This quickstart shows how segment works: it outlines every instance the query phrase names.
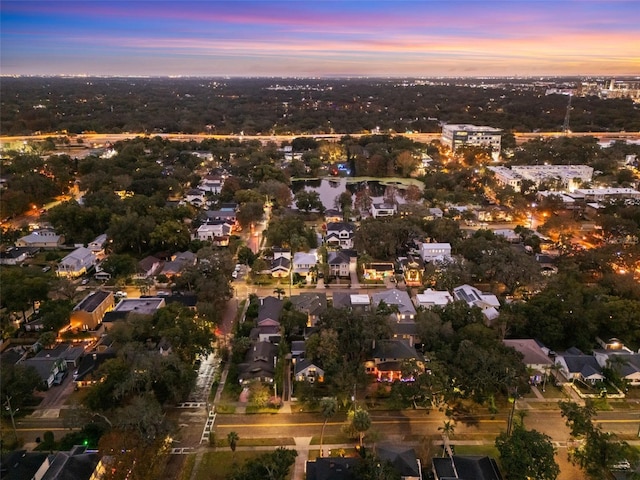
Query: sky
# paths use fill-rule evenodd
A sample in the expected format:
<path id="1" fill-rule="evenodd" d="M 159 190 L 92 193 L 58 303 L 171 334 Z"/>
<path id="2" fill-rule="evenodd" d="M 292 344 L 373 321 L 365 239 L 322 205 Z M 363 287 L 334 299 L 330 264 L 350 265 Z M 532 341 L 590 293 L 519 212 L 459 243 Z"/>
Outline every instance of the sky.
<path id="1" fill-rule="evenodd" d="M 379 0 L 199 1 L 123 1 L 62 1 L 2 0 L 0 4 L 0 74 L 7 75 L 215 76 L 268 76 L 303 77 L 354 76 L 409 77 L 458 76 L 640 75 L 640 0 L 510 0 L 506 1 L 478 0 Z"/>

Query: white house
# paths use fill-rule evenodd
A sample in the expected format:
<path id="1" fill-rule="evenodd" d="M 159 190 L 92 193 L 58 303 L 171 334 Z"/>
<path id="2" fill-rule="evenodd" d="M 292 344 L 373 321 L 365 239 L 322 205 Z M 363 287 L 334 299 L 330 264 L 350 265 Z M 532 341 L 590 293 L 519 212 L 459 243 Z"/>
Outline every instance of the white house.
<path id="1" fill-rule="evenodd" d="M 33 231 L 28 235 L 24 236 L 17 240 L 15 245 L 18 247 L 36 247 L 45 249 L 49 248 L 53 249 L 58 248 L 64 243 L 64 237 L 56 234 L 53 230 L 43 229 L 44 230 Z"/>
<path id="2" fill-rule="evenodd" d="M 88 248 L 80 247 L 75 250 L 61 260 L 57 267 L 56 273 L 58 277 L 66 277 L 75 278 L 80 276 L 87 272 L 91 267 L 95 266 L 97 260 L 95 255 Z"/>
<path id="3" fill-rule="evenodd" d="M 104 252 L 104 248 L 107 242 L 107 234 L 101 234 L 92 241 L 88 245 L 89 250 L 96 255 L 100 254 L 100 253 Z"/>
<path id="4" fill-rule="evenodd" d="M 304 277 L 307 277 L 307 280 L 310 280 L 310 273 L 311 268 L 316 266 L 318 261 L 317 251 L 315 249 L 308 252 L 295 252 L 292 263 L 293 272 Z"/>
<path id="5" fill-rule="evenodd" d="M 202 180 L 198 186 L 199 189 L 205 192 L 215 194 L 220 194 L 224 181 L 222 177 L 217 176 L 213 176 L 207 175 Z"/>
<path id="6" fill-rule="evenodd" d="M 395 215 L 397 212 L 397 208 L 395 204 L 381 203 L 376 204 L 371 204 L 371 215 L 375 218 Z"/>
<path id="7" fill-rule="evenodd" d="M 445 260 L 451 258 L 451 243 L 422 243 L 420 249 L 420 255 L 423 261 L 427 262 Z"/>
<path id="8" fill-rule="evenodd" d="M 483 293 L 475 287 L 465 284 L 454 289 L 454 299 L 464 301 L 470 306 L 476 306 L 481 308 L 482 312 L 489 321 L 493 320 L 499 316 L 498 310 L 500 306 L 500 302 L 495 295 Z"/>
<path id="9" fill-rule="evenodd" d="M 353 224 L 346 222 L 333 222 L 327 224 L 326 234 L 324 240 L 327 247 L 332 247 L 346 249 L 353 249 L 353 240 L 355 232 L 355 227 Z"/>
<path id="10" fill-rule="evenodd" d="M 213 221 L 213 222 L 204 224 L 199 227 L 198 228 L 195 234 L 195 238 L 202 241 L 208 241 L 213 242 L 219 239 L 224 238 L 229 236 L 233 227 L 223 220 Z"/>
<path id="11" fill-rule="evenodd" d="M 454 300 L 451 294 L 447 291 L 439 291 L 433 290 L 429 288 L 421 294 L 416 294 L 416 298 L 415 302 L 417 306 L 420 306 L 426 308 L 430 308 L 435 306 L 439 307 L 443 307 L 449 303 L 453 302 Z"/>

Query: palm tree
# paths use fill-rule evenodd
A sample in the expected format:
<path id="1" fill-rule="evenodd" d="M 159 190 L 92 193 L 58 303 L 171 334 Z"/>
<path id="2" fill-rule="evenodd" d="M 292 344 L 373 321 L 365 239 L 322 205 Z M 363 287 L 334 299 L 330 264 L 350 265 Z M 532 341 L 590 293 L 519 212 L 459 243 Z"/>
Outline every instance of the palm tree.
<path id="1" fill-rule="evenodd" d="M 278 300 L 280 300 L 282 295 L 283 295 L 286 293 L 284 289 L 279 287 L 278 287 L 273 290 L 273 293 L 277 294 Z"/>
<path id="2" fill-rule="evenodd" d="M 444 448 L 443 449 L 443 458 L 445 451 L 450 455 L 452 454 L 449 443 L 450 437 L 454 433 L 455 429 L 455 425 L 451 420 L 446 420 L 442 427 L 438 427 L 438 430 L 442 432 Z"/>
<path id="3" fill-rule="evenodd" d="M 329 419 L 335 415 L 338 408 L 338 404 L 335 398 L 332 397 L 323 399 L 321 403 L 321 413 L 324 418 L 324 421 L 321 433 L 320 446 L 320 454 L 323 458 L 323 439 L 326 425 Z"/>
<path id="4" fill-rule="evenodd" d="M 228 433 L 227 438 L 228 443 L 230 448 L 234 454 L 235 456 L 235 452 L 237 444 L 240 438 L 238 434 L 234 431 L 232 431 Z"/>
<path id="5" fill-rule="evenodd" d="M 359 408 L 353 412 L 352 421 L 352 425 L 354 429 L 358 432 L 359 436 L 359 444 L 361 448 L 363 444 L 364 433 L 371 427 L 371 420 L 368 412 Z"/>

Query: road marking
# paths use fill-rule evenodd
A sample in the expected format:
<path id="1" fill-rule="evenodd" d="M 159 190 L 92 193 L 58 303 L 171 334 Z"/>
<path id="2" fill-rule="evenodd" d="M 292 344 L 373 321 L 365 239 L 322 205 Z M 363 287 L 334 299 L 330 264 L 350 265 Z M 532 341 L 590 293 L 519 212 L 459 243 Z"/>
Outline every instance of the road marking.
<path id="1" fill-rule="evenodd" d="M 324 422 L 313 422 L 297 423 L 291 422 L 293 423 L 279 423 L 247 424 L 228 424 L 218 423 L 218 427 L 233 428 L 258 428 L 281 427 L 315 426 L 322 426 Z M 428 424 L 426 423 L 442 424 L 442 420 L 431 420 L 423 419 L 425 420 L 407 419 L 407 422 L 414 424 Z M 504 420 L 478 420 L 471 423 L 494 423 L 499 424 L 506 423 L 506 419 Z M 399 422 L 396 420 L 390 420 L 386 421 L 373 421 L 372 425 L 389 424 L 399 424 L 405 422 Z M 345 422 L 328 422 L 326 426 L 336 426 L 343 425 Z M 459 422 L 463 424 L 465 422 Z"/>

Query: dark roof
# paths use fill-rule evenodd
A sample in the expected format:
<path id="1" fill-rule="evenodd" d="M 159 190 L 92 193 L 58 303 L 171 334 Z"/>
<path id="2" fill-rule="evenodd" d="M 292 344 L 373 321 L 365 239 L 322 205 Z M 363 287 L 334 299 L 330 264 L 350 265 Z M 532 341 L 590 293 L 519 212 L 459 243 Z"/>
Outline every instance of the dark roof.
<path id="1" fill-rule="evenodd" d="M 43 476 L 41 480 L 89 480 L 94 472 L 99 460 L 99 456 L 97 452 L 85 452 L 83 448 L 74 447 L 70 452 L 58 452 L 54 457 L 49 468 Z"/>
<path id="2" fill-rule="evenodd" d="M 274 270 L 278 268 L 282 268 L 288 270 L 290 269 L 291 264 L 291 260 L 285 257 L 279 257 L 275 259 L 271 262 L 270 270 Z"/>
<path id="3" fill-rule="evenodd" d="M 328 223 L 326 228 L 327 232 L 331 231 L 335 231 L 348 230 L 346 231 L 353 233 L 355 230 L 355 225 L 349 222 L 331 222 L 329 223 Z"/>
<path id="4" fill-rule="evenodd" d="M 588 355 L 563 355 L 563 357 L 570 373 L 575 373 L 579 372 L 582 376 L 586 378 L 594 374 L 602 374 L 602 369 L 595 358 L 595 357 Z"/>
<path id="5" fill-rule="evenodd" d="M 296 375 L 305 369 L 311 366 L 315 366 L 316 368 L 320 368 L 317 363 L 312 362 L 311 360 L 305 359 L 298 359 L 300 360 L 296 361 L 294 371 L 294 375 Z"/>
<path id="6" fill-rule="evenodd" d="M 75 377 L 76 382 L 84 380 L 86 376 L 98 370 L 101 364 L 108 360 L 116 357 L 116 353 L 112 350 L 108 350 L 104 352 L 98 352 L 87 354 L 80 363 L 77 369 L 77 373 Z"/>
<path id="7" fill-rule="evenodd" d="M 102 324 L 108 323 L 106 324 L 115 322 L 119 320 L 124 320 L 129 312 L 125 311 L 108 311 L 110 312 L 106 312 L 102 320 Z"/>
<path id="8" fill-rule="evenodd" d="M 406 343 L 399 340 L 380 340 L 376 345 L 372 353 L 372 358 L 403 359 L 407 359 L 420 358 L 419 354 L 416 352 L 415 348 L 409 347 Z"/>
<path id="9" fill-rule="evenodd" d="M 420 470 L 414 448 L 409 448 L 398 445 L 378 445 L 376 449 L 377 454 L 381 460 L 388 460 L 394 467 L 397 472 L 402 476 L 420 477 Z"/>
<path id="10" fill-rule="evenodd" d="M 36 354 L 34 358 L 38 359 L 47 358 L 54 358 L 52 359 L 60 358 L 64 358 L 67 352 L 71 346 L 70 344 L 60 344 L 51 349 L 43 349 Z"/>
<path id="11" fill-rule="evenodd" d="M 48 455 L 46 452 L 28 452 L 25 450 L 17 450 L 7 453 L 3 453 L 0 459 L 0 475 L 3 480 L 20 480 L 33 478 L 35 474 L 42 465 Z"/>
<path id="12" fill-rule="evenodd" d="M 290 298 L 290 299 L 295 308 L 310 315 L 318 315 L 327 310 L 327 299 L 325 293 L 318 293 L 304 292 Z"/>
<path id="13" fill-rule="evenodd" d="M 502 477 L 495 461 L 495 460 L 487 456 L 458 456 L 454 455 L 453 459 L 460 479 L 479 480 L 502 480 Z"/>
<path id="14" fill-rule="evenodd" d="M 330 457 L 326 458 L 317 458 L 315 462 L 307 461 L 307 480 L 357 480 L 354 470 L 360 459 L 355 457 Z"/>
<path id="15" fill-rule="evenodd" d="M 327 264 L 332 265 L 349 264 L 350 262 L 350 257 L 347 252 L 340 250 L 342 251 L 330 252 L 328 254 Z"/>
<path id="16" fill-rule="evenodd" d="M 0 355 L 0 363 L 4 365 L 15 365 L 22 357 L 25 354 L 12 348 L 8 349 Z"/>
<path id="17" fill-rule="evenodd" d="M 73 309 L 76 311 L 81 311 L 92 312 L 102 304 L 111 294 L 113 293 L 109 291 L 99 290 L 88 295 Z"/>
<path id="18" fill-rule="evenodd" d="M 279 320 L 280 314 L 282 310 L 283 306 L 283 301 L 276 298 L 276 297 L 269 296 L 264 298 L 260 299 L 260 303 L 258 313 L 258 322 L 266 319 L 270 319 Z"/>

